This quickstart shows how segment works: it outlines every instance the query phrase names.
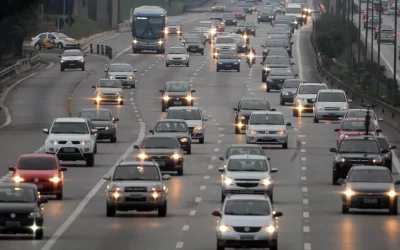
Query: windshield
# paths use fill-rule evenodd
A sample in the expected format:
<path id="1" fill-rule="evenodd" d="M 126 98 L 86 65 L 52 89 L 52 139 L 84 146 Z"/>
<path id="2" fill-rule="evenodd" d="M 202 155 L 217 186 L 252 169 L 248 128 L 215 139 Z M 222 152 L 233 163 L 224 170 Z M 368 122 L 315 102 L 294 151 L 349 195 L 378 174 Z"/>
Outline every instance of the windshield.
<path id="1" fill-rule="evenodd" d="M 364 182 L 383 183 L 393 183 L 392 178 L 389 172 L 388 171 L 376 170 L 357 169 L 352 171 L 351 172 L 348 178 L 349 183 L 350 182 Z"/>
<path id="2" fill-rule="evenodd" d="M 217 38 L 215 43 L 220 44 L 226 44 L 235 43 L 235 40 L 231 37 L 227 37 L 223 38 L 219 37 L 220 38 Z"/>
<path id="3" fill-rule="evenodd" d="M 53 170 L 57 169 L 57 163 L 55 159 L 54 158 L 46 157 L 21 157 L 18 162 L 18 169 L 23 170 Z"/>
<path id="4" fill-rule="evenodd" d="M 0 187 L 0 202 L 10 202 L 27 203 L 36 202 L 37 198 L 37 192 L 34 188 L 26 187 Z"/>
<path id="5" fill-rule="evenodd" d="M 235 15 L 233 14 L 224 14 L 222 17 L 222 18 L 227 19 L 235 19 Z"/>
<path id="6" fill-rule="evenodd" d="M 291 30 L 290 26 L 286 24 L 275 24 L 275 26 L 274 27 L 278 29 L 279 27 L 279 29 L 283 29 L 287 31 L 289 28 Z"/>
<path id="7" fill-rule="evenodd" d="M 58 38 L 62 39 L 66 38 L 70 38 L 68 36 L 62 33 L 54 33 L 57 37 L 58 35 Z"/>
<path id="8" fill-rule="evenodd" d="M 292 81 L 288 80 L 286 81 L 285 82 L 283 88 L 298 88 L 301 82 L 302 84 L 302 81 Z"/>
<path id="9" fill-rule="evenodd" d="M 55 134 L 89 134 L 89 131 L 86 123 L 84 122 L 55 122 L 52 127 L 50 133 Z"/>
<path id="10" fill-rule="evenodd" d="M 97 87 L 104 88 L 122 88 L 122 85 L 120 81 L 118 80 L 100 80 L 97 85 Z"/>
<path id="11" fill-rule="evenodd" d="M 81 56 L 83 55 L 81 51 L 77 50 L 67 50 L 65 51 L 64 51 L 62 55 L 63 57 L 74 56 Z"/>
<path id="12" fill-rule="evenodd" d="M 110 121 L 112 120 L 112 116 L 110 112 L 111 111 L 96 111 L 92 110 L 94 111 L 82 111 L 79 116 L 80 117 L 88 118 L 92 120 L 93 121 Z"/>
<path id="13" fill-rule="evenodd" d="M 188 128 L 186 123 L 182 122 L 158 122 L 156 126 L 155 127 L 155 132 L 188 132 Z"/>
<path id="14" fill-rule="evenodd" d="M 270 110 L 270 103 L 266 100 L 243 100 L 241 103 L 241 110 Z"/>
<path id="15" fill-rule="evenodd" d="M 268 53 L 268 55 L 273 56 L 284 56 L 288 54 L 286 50 L 270 50 Z"/>
<path id="16" fill-rule="evenodd" d="M 289 13 L 298 14 L 302 14 L 302 9 L 300 8 L 286 8 L 286 13 L 291 14 Z"/>
<path id="17" fill-rule="evenodd" d="M 284 29 L 272 29 L 266 34 L 287 34 L 287 31 Z"/>
<path id="18" fill-rule="evenodd" d="M 176 82 L 167 82 L 166 85 L 166 91 L 169 92 L 188 92 L 190 87 L 189 83 L 185 82 L 180 83 Z"/>
<path id="19" fill-rule="evenodd" d="M 345 121 L 347 120 L 343 121 L 341 130 L 346 131 L 365 131 L 365 121 Z M 373 123 L 370 123 L 369 128 L 369 130 L 373 130 L 374 126 Z"/>
<path id="20" fill-rule="evenodd" d="M 244 148 L 236 147 L 230 147 L 228 150 L 226 157 L 227 158 L 228 158 L 233 155 L 260 155 L 264 156 L 264 154 L 263 150 L 257 147 L 242 147 Z"/>
<path id="21" fill-rule="evenodd" d="M 318 102 L 347 102 L 346 99 L 345 94 L 343 93 L 320 93 L 318 97 Z"/>
<path id="22" fill-rule="evenodd" d="M 168 50 L 168 54 L 186 54 L 187 52 L 186 48 L 171 48 Z"/>
<path id="23" fill-rule="evenodd" d="M 302 85 L 299 89 L 298 94 L 317 94 L 319 90 L 324 89 L 328 89 L 325 86 L 325 85 L 320 84 L 322 85 L 303 86 Z"/>
<path id="24" fill-rule="evenodd" d="M 224 54 L 220 54 L 218 57 L 218 59 L 238 59 L 236 55 Z"/>
<path id="25" fill-rule="evenodd" d="M 249 124 L 254 125 L 284 125 L 284 119 L 282 115 L 283 114 L 252 114 L 250 118 Z"/>
<path id="26" fill-rule="evenodd" d="M 271 69 L 271 70 L 269 74 L 271 76 L 292 76 L 294 75 L 292 71 L 289 69 L 279 69 L 275 68 L 277 69 Z"/>
<path id="27" fill-rule="evenodd" d="M 133 72 L 133 69 L 131 65 L 110 65 L 109 69 L 107 70 L 110 72 Z"/>
<path id="28" fill-rule="evenodd" d="M 176 20 L 168 20 L 167 23 L 167 25 L 172 26 L 180 26 L 180 21 Z"/>
<path id="29" fill-rule="evenodd" d="M 196 26 L 199 27 L 212 28 L 212 23 L 211 22 L 209 23 L 200 23 Z"/>
<path id="30" fill-rule="evenodd" d="M 338 154 L 339 153 L 365 153 L 380 154 L 379 148 L 377 142 L 370 140 L 342 140 L 339 146 Z"/>
<path id="31" fill-rule="evenodd" d="M 167 114 L 167 119 L 175 119 L 192 120 L 202 120 L 199 110 L 191 109 L 180 109 L 178 110 L 169 110 Z"/>
<path id="32" fill-rule="evenodd" d="M 387 140 L 385 139 L 387 138 L 379 138 L 378 136 L 377 140 L 381 149 L 385 149 L 390 150 L 390 147 Z"/>
<path id="33" fill-rule="evenodd" d="M 365 118 L 367 114 L 367 111 L 365 110 L 350 110 L 345 114 L 345 118 Z M 370 111 L 370 116 L 372 120 L 377 120 L 376 115 L 373 111 Z"/>
<path id="34" fill-rule="evenodd" d="M 136 38 L 149 39 L 158 39 L 163 37 L 164 33 L 164 29 L 165 17 L 135 17 L 134 20 L 133 28 L 134 34 Z"/>
<path id="35" fill-rule="evenodd" d="M 393 34 L 393 32 L 394 34 L 393 29 L 381 29 L 381 33 Z"/>
<path id="36" fill-rule="evenodd" d="M 157 181 L 161 180 L 160 174 L 157 168 L 158 167 L 145 165 L 143 166 L 134 165 L 130 166 L 124 166 L 126 165 L 122 166 L 118 166 L 115 170 L 113 178 L 113 181 L 137 180 L 148 181 Z"/>
<path id="37" fill-rule="evenodd" d="M 201 42 L 201 38 L 197 37 L 185 37 L 185 43 L 196 43 L 200 44 Z"/>
<path id="38" fill-rule="evenodd" d="M 245 171 L 260 172 L 264 172 L 268 171 L 268 166 L 266 162 L 266 160 L 256 159 L 230 159 L 227 166 L 227 170 L 230 171 Z"/>
<path id="39" fill-rule="evenodd" d="M 265 62 L 267 63 L 265 64 L 283 64 L 290 65 L 291 63 L 290 64 L 290 59 L 286 57 L 267 57 Z M 288 70 L 286 71 L 290 71 L 290 72 L 292 71 Z"/>
<path id="40" fill-rule="evenodd" d="M 252 216 L 264 216 L 269 215 L 271 214 L 271 210 L 268 201 L 264 200 L 229 200 L 228 202 L 227 200 L 224 210 L 224 214 L 227 215 L 231 215 Z"/>
<path id="41" fill-rule="evenodd" d="M 180 145 L 176 138 L 164 137 L 148 137 L 144 139 L 141 145 L 141 148 L 147 149 L 156 148 L 160 148 L 175 149 L 180 148 Z"/>

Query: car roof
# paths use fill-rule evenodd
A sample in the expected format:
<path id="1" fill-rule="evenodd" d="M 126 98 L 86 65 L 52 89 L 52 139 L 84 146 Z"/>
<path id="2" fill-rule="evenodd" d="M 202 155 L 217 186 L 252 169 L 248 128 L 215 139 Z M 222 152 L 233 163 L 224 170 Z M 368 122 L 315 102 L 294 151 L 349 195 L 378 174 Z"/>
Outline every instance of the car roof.
<path id="1" fill-rule="evenodd" d="M 345 91 L 344 90 L 336 89 L 322 89 L 318 91 L 321 92 L 332 92 L 341 93 L 345 93 Z"/>
<path id="2" fill-rule="evenodd" d="M 303 82 L 305 83 L 301 83 L 299 86 L 299 87 L 305 85 L 311 86 L 312 85 L 325 85 L 326 87 L 326 84 L 324 83 L 317 83 Z"/>
<path id="3" fill-rule="evenodd" d="M 201 21 L 198 23 L 207 23 L 212 24 L 212 22 L 208 20 L 209 21 Z"/>
<path id="4" fill-rule="evenodd" d="M 228 146 L 230 147 L 228 148 L 240 148 L 238 147 L 243 148 L 263 148 L 260 145 L 256 144 L 232 144 Z"/>
<path id="5" fill-rule="evenodd" d="M 86 118 L 74 117 L 64 117 L 62 118 L 57 118 L 53 121 L 58 122 L 80 122 L 84 123 L 86 122 Z"/>
<path id="6" fill-rule="evenodd" d="M 265 97 L 242 97 L 241 100 L 269 100 Z"/>
<path id="7" fill-rule="evenodd" d="M 152 166 L 156 166 L 156 164 L 152 161 L 123 161 L 118 164 L 118 166 L 124 166 L 137 165 Z"/>
<path id="8" fill-rule="evenodd" d="M 173 138 L 177 140 L 176 136 L 175 135 L 161 134 L 156 134 L 154 135 L 146 135 L 145 138 L 162 138 L 160 137 L 165 138 Z"/>
<path id="9" fill-rule="evenodd" d="M 186 106 L 183 106 L 179 107 L 171 107 L 167 109 L 169 110 L 200 110 L 200 108 L 198 107 Z"/>
<path id="10" fill-rule="evenodd" d="M 111 111 L 110 109 L 102 108 L 85 108 L 81 110 L 81 112 L 84 111 L 97 111 L 95 112 L 102 111 L 107 111 L 111 112 Z"/>
<path id="11" fill-rule="evenodd" d="M 166 84 L 172 83 L 170 84 L 177 83 L 185 83 L 189 84 L 189 82 L 187 81 L 167 81 Z"/>
<path id="12" fill-rule="evenodd" d="M 374 166 L 365 165 L 363 166 L 354 166 L 353 165 L 352 170 L 369 170 L 384 171 L 388 171 L 388 169 L 386 168 L 382 168 Z"/>
<path id="13" fill-rule="evenodd" d="M 43 154 L 35 153 L 31 153 L 29 154 L 24 154 L 20 155 L 20 158 L 56 158 L 57 156 L 50 154 Z"/>
<path id="14" fill-rule="evenodd" d="M 19 184 L 12 182 L 3 182 L 5 183 L 0 183 L 0 188 L 3 187 L 24 187 L 35 188 L 36 190 L 36 185 L 31 183 L 17 183 Z"/>
<path id="15" fill-rule="evenodd" d="M 251 114 L 251 115 L 256 114 L 278 114 L 283 115 L 282 112 L 278 111 L 253 111 Z"/>
<path id="16" fill-rule="evenodd" d="M 116 62 L 115 63 L 111 63 L 109 64 L 110 66 L 113 65 L 127 65 L 132 66 L 132 65 L 128 63 Z"/>
<path id="17" fill-rule="evenodd" d="M 267 196 L 266 195 L 256 194 L 236 194 L 232 195 L 228 195 L 226 198 L 226 200 L 264 200 L 268 201 L 269 200 Z"/>
<path id="18" fill-rule="evenodd" d="M 182 119 L 161 119 L 157 121 L 157 123 L 160 122 L 182 122 L 186 123 L 186 121 Z"/>
<path id="19" fill-rule="evenodd" d="M 263 160 L 267 160 L 267 157 L 263 155 L 255 155 L 245 154 L 242 154 L 238 155 L 233 155 L 229 157 L 229 160 L 234 159 L 252 159 Z"/>

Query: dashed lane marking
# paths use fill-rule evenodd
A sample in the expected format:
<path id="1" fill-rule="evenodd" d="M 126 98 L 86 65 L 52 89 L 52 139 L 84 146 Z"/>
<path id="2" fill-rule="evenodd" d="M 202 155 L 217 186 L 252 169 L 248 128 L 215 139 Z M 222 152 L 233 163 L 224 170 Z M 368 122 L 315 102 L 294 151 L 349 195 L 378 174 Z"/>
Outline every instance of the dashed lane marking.
<path id="1" fill-rule="evenodd" d="M 308 192 L 308 187 L 302 187 L 302 191 L 303 193 Z"/>
<path id="2" fill-rule="evenodd" d="M 211 177 L 207 175 L 208 176 L 204 176 L 204 179 L 209 179 Z"/>
<path id="3" fill-rule="evenodd" d="M 194 216 L 196 214 L 196 210 L 192 210 L 189 212 L 189 216 Z"/>
<path id="4" fill-rule="evenodd" d="M 308 199 L 303 199 L 302 201 L 304 205 L 310 204 L 309 203 Z"/>
<path id="5" fill-rule="evenodd" d="M 209 169 L 213 169 L 213 165 L 209 165 L 208 168 Z"/>
<path id="6" fill-rule="evenodd" d="M 182 227 L 182 231 L 188 231 L 190 227 L 188 226 L 190 225 L 185 225 Z"/>
<path id="7" fill-rule="evenodd" d="M 219 148 L 214 148 L 214 152 L 219 152 Z"/>
<path id="8" fill-rule="evenodd" d="M 195 200 L 196 203 L 200 203 L 202 200 L 202 198 L 200 197 L 196 197 Z"/>
<path id="9" fill-rule="evenodd" d="M 308 226 L 303 226 L 303 232 L 308 233 L 310 232 L 310 227 Z"/>
<path id="10" fill-rule="evenodd" d="M 309 216 L 309 212 L 303 212 L 303 218 L 309 218 L 310 214 Z"/>
<path id="11" fill-rule="evenodd" d="M 185 243 L 180 241 L 176 243 L 176 248 L 178 249 L 182 249 L 184 245 L 184 244 Z"/>
<path id="12" fill-rule="evenodd" d="M 304 250 L 312 250 L 311 247 L 311 243 L 304 243 Z"/>
<path id="13" fill-rule="evenodd" d="M 200 190 L 205 190 L 206 188 L 205 184 L 204 186 L 203 184 L 201 187 L 200 185 Z"/>
<path id="14" fill-rule="evenodd" d="M 301 176 L 301 180 L 303 181 L 307 181 L 307 177 L 305 176 Z"/>

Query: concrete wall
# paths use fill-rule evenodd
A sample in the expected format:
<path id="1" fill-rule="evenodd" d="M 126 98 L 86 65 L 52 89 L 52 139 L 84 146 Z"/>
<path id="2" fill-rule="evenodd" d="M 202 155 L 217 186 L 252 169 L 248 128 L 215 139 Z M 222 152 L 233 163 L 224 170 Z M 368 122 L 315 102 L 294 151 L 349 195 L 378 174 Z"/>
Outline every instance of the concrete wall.
<path id="1" fill-rule="evenodd" d="M 109 25 L 107 11 L 107 0 L 97 0 L 97 23 L 102 27 L 108 27 Z"/>

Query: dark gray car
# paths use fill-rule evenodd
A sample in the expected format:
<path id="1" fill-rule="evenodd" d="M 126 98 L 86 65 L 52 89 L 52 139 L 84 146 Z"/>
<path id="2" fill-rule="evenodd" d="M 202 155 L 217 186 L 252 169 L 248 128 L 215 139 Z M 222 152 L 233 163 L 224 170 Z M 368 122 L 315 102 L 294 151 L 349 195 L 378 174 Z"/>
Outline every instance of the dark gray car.
<path id="1" fill-rule="evenodd" d="M 271 89 L 279 90 L 283 87 L 283 83 L 288 79 L 293 79 L 297 77 L 297 73 L 296 75 L 291 69 L 286 69 L 272 68 L 268 74 L 267 73 L 266 84 L 266 92 L 270 92 Z"/>
<path id="2" fill-rule="evenodd" d="M 280 105 L 285 105 L 285 103 L 293 103 L 294 99 L 294 97 L 300 84 L 305 82 L 304 80 L 298 79 L 286 79 L 284 83 L 282 88 L 280 92 Z"/>
<path id="3" fill-rule="evenodd" d="M 393 154 L 392 150 L 397 148 L 398 147 L 394 145 L 390 145 L 386 137 L 379 135 L 380 136 L 375 136 L 375 137 L 377 140 L 381 149 L 383 150 L 387 150 L 389 152 L 387 153 L 382 155 L 382 156 L 384 159 L 385 166 L 392 172 L 393 158 Z"/>
<path id="4" fill-rule="evenodd" d="M 196 92 L 195 90 L 191 89 L 189 82 L 183 81 L 169 81 L 171 82 L 166 82 L 163 89 L 159 90 L 162 94 L 162 99 L 161 103 L 162 107 L 161 108 L 162 112 L 165 112 L 169 107 L 176 106 L 193 106 L 193 98 L 192 93 Z"/>
<path id="5" fill-rule="evenodd" d="M 285 48 L 288 52 L 289 56 L 292 56 L 292 48 L 293 42 L 290 42 L 290 39 L 287 39 L 281 36 L 274 34 L 270 34 L 268 38 L 267 39 L 267 43 L 270 43 L 275 41 L 280 42 L 282 42 L 284 44 Z M 284 35 L 283 33 L 282 35 Z"/>
<path id="6" fill-rule="evenodd" d="M 109 139 L 111 143 L 117 143 L 117 128 L 116 124 L 119 118 L 113 117 L 111 110 L 103 108 L 87 108 L 81 110 L 78 115 L 78 117 L 88 118 L 91 119 L 94 128 L 98 130 L 97 140 Z"/>
<path id="7" fill-rule="evenodd" d="M 224 21 L 225 25 L 230 25 L 237 26 L 237 21 L 235 15 L 232 13 L 226 13 L 222 15 L 223 23 Z"/>
<path id="8" fill-rule="evenodd" d="M 389 213 L 393 215 L 398 215 L 398 195 L 396 189 L 400 184 L 400 181 L 394 181 L 390 171 L 386 168 L 374 166 L 353 166 L 349 172 L 346 180 L 340 179 L 338 181 L 344 188 L 342 195 L 342 213 L 345 214 L 349 213 L 351 208 L 362 209 L 389 209 Z"/>
<path id="9" fill-rule="evenodd" d="M 199 53 L 202 55 L 204 55 L 204 44 L 201 38 L 199 37 L 192 36 L 189 36 L 185 37 L 185 40 L 182 40 L 182 44 L 186 47 L 188 53 Z"/>
<path id="10" fill-rule="evenodd" d="M 276 68 L 281 68 L 290 69 L 291 71 L 291 66 L 295 64 L 294 63 L 290 61 L 290 57 L 288 56 L 267 56 L 263 64 L 262 75 L 262 82 L 266 82 L 267 76 L 267 75 L 271 69 Z M 287 78 L 285 79 L 290 79 L 288 78 Z"/>
<path id="11" fill-rule="evenodd" d="M 183 176 L 183 162 L 184 164 L 183 151 L 181 145 L 176 137 L 172 135 L 147 135 L 139 145 L 134 145 L 134 149 L 138 149 L 136 160 L 141 161 L 155 161 L 158 165 L 161 171 L 176 171 L 179 176 Z"/>
<path id="12" fill-rule="evenodd" d="M 269 39 L 271 40 L 266 40 L 265 44 L 260 46 L 263 48 L 263 56 L 267 56 L 269 51 L 277 48 L 282 49 L 288 50 L 287 51 L 288 55 L 291 56 L 291 49 L 284 40 L 273 40 Z"/>
<path id="13" fill-rule="evenodd" d="M 181 145 L 183 150 L 186 151 L 187 154 L 191 154 L 191 142 L 192 142 L 191 138 L 190 131 L 186 122 L 187 121 L 176 119 L 164 119 L 158 121 L 152 130 L 149 130 L 150 133 L 154 135 L 167 135 L 176 136 L 179 141 Z"/>

